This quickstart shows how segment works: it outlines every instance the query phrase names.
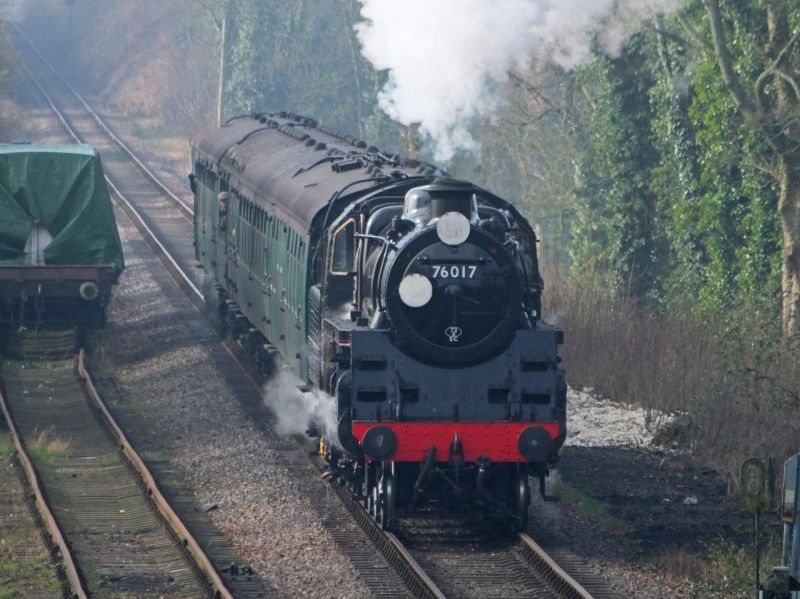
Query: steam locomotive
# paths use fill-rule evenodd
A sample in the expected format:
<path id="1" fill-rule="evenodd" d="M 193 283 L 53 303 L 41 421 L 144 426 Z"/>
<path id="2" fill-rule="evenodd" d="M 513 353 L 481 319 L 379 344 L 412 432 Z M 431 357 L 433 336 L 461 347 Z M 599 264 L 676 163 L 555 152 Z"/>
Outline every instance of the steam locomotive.
<path id="1" fill-rule="evenodd" d="M 320 446 L 333 472 L 350 483 L 382 526 L 391 530 L 403 513 L 424 503 L 458 506 L 477 503 L 509 516 L 515 528 L 526 529 L 531 493 L 530 477 L 538 477 L 540 490 L 565 438 L 566 386 L 557 351 L 564 335 L 541 320 L 542 281 L 538 269 L 535 232 L 512 204 L 473 184 L 451 178 L 435 166 L 382 151 L 358 139 L 335 132 L 308 118 L 286 112 L 237 117 L 193 145 L 193 172 L 189 177 L 195 194 L 195 255 L 216 286 L 219 314 L 259 366 L 266 371 L 276 350 L 311 385 L 333 396 L 337 423 L 320 432 Z"/>

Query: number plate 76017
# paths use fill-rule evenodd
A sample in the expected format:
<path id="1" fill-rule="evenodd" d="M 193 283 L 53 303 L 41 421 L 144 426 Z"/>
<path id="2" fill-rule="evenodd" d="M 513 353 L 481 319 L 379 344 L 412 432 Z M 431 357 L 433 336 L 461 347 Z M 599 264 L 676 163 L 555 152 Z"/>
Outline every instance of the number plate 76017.
<path id="1" fill-rule="evenodd" d="M 474 265 L 434 265 L 432 268 L 432 278 L 437 279 L 459 278 L 464 279 L 470 279 L 475 277 L 478 267 Z"/>

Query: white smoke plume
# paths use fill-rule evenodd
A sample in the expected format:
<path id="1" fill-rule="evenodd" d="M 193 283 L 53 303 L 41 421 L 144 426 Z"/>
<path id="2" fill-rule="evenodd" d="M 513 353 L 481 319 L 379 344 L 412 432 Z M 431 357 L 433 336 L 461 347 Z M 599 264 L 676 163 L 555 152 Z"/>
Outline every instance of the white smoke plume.
<path id="1" fill-rule="evenodd" d="M 31 4 L 29 0 L 0 0 L 0 20 L 15 23 L 20 23 L 24 21 L 26 17 Z"/>
<path id="2" fill-rule="evenodd" d="M 314 427 L 321 433 L 332 432 L 336 430 L 336 406 L 335 399 L 319 389 L 314 388 L 308 392 L 299 390 L 305 384 L 288 366 L 284 366 L 269 380 L 264 384 L 263 391 L 264 400 L 276 416 L 276 431 L 280 434 L 305 434 L 310 427 Z"/>
<path id="3" fill-rule="evenodd" d="M 593 41 L 610 54 L 617 54 L 628 38 L 648 20 L 678 8 L 681 0 L 362 0 L 361 22 L 355 26 L 363 54 L 377 70 L 389 70 L 389 80 L 379 96 L 379 105 L 389 116 L 407 125 L 419 122 L 421 133 L 433 139 L 437 160 L 448 161 L 458 149 L 475 150 L 477 145 L 468 131 L 474 117 L 491 113 L 502 99 L 501 90 L 511 68 L 529 66 L 533 60 L 555 64 L 569 70 L 588 59 Z"/>

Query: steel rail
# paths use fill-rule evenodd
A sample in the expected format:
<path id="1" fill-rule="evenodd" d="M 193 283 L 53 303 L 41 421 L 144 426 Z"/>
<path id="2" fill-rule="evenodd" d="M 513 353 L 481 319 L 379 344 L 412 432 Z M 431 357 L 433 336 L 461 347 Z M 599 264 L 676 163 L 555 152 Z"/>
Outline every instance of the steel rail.
<path id="1" fill-rule="evenodd" d="M 408 566 L 425 585 L 427 588 L 426 590 L 436 599 L 445 599 L 445 595 L 431 578 L 408 551 L 396 536 L 389 532 L 382 533 L 389 541 L 395 549 L 406 562 Z"/>
<path id="2" fill-rule="evenodd" d="M 17 455 L 20 461 L 28 483 L 34 494 L 35 504 L 52 539 L 60 551 L 60 556 L 68 583 L 77 599 L 88 599 L 89 595 L 79 571 L 71 550 L 59 525 L 47 502 L 46 497 L 40 483 L 39 476 L 23 442 L 12 416 L 9 405 L 2 386 L 0 384 L 0 408 L 6 423 L 11 433 Z"/>
<path id="3" fill-rule="evenodd" d="M 174 202 L 185 216 L 193 218 L 194 210 L 164 184 L 111 129 L 100 116 L 76 90 L 66 81 L 43 55 L 28 37 L 16 24 L 12 23 L 12 27 L 26 42 L 37 56 L 70 93 L 81 103 L 89 114 L 116 145 L 131 159 L 149 180 Z"/>
<path id="4" fill-rule="evenodd" d="M 526 533 L 519 533 L 518 537 L 523 545 L 526 559 L 535 572 L 564 597 L 568 599 L 592 599 L 592 595 L 579 583 L 559 566 L 546 552 L 543 548 L 539 545 Z"/>
<path id="5" fill-rule="evenodd" d="M 107 427 L 118 444 L 120 450 L 145 484 L 148 496 L 152 501 L 158 511 L 202 570 L 215 590 L 216 596 L 222 599 L 233 599 L 233 595 L 227 588 L 221 577 L 200 545 L 164 497 L 156 481 L 140 456 L 135 450 L 113 417 L 100 396 L 85 365 L 85 351 L 81 349 L 77 361 L 79 376 L 83 381 L 89 397 L 93 404 L 100 413 Z"/>
<path id="6" fill-rule="evenodd" d="M 384 535 L 394 547 L 395 549 L 407 563 L 411 569 L 415 571 L 422 581 L 424 582 L 435 599 L 446 599 L 444 594 L 422 568 L 416 560 L 397 537 L 393 533 L 384 531 Z"/>

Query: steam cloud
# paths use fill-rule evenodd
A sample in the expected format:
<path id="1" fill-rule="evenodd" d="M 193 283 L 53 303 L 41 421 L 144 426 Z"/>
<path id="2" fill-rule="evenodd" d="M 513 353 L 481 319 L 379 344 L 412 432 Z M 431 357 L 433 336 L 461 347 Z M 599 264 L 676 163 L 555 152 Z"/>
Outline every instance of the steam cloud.
<path id="1" fill-rule="evenodd" d="M 264 385 L 263 394 L 266 403 L 276 415 L 276 431 L 280 434 L 305 434 L 310 426 L 314 426 L 322 433 L 336 430 L 336 408 L 335 399 L 320 390 L 315 388 L 307 392 L 303 392 L 298 388 L 305 383 L 286 365 Z"/>
<path id="2" fill-rule="evenodd" d="M 448 161 L 458 149 L 475 150 L 476 143 L 468 131 L 474 117 L 491 113 L 502 99 L 501 88 L 508 79 L 508 70 L 515 66 L 525 68 L 534 60 L 556 64 L 568 70 L 587 60 L 593 42 L 611 55 L 618 53 L 630 35 L 639 30 L 644 21 L 679 8 L 680 0 L 361 0 L 363 21 L 355 26 L 363 55 L 379 70 L 389 69 L 389 80 L 379 96 L 379 105 L 389 116 L 407 125 L 419 123 L 421 133 L 433 139 L 437 160 Z"/>
<path id="3" fill-rule="evenodd" d="M 26 0 L 0 0 L 0 19 L 8 22 L 19 23 L 25 19 L 29 6 L 29 2 Z"/>

